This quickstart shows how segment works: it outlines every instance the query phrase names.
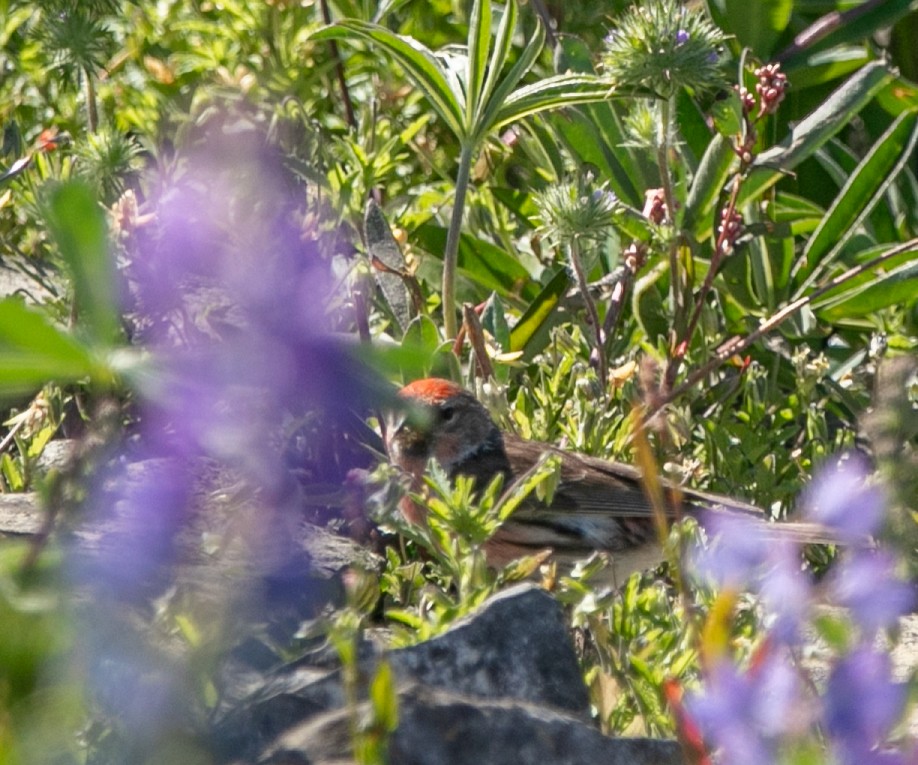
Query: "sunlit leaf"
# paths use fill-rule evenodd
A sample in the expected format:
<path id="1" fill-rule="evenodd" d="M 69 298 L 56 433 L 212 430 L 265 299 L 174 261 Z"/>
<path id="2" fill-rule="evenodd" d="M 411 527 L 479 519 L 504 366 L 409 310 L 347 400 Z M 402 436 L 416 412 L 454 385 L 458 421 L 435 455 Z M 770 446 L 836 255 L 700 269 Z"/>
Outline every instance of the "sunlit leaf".
<path id="1" fill-rule="evenodd" d="M 413 38 L 396 34 L 381 26 L 353 19 L 347 19 L 319 30 L 311 35 L 312 40 L 323 40 L 338 39 L 347 40 L 362 39 L 373 43 L 395 59 L 404 69 L 408 77 L 412 79 L 450 130 L 459 138 L 465 137 L 463 109 L 460 99 L 461 95 L 454 92 L 450 86 L 442 65 L 432 51 Z"/>
<path id="2" fill-rule="evenodd" d="M 838 195 L 804 250 L 795 275 L 802 278 L 797 294 L 801 294 L 816 278 L 824 266 L 836 258 L 862 221 L 882 198 L 886 189 L 910 159 L 918 136 L 918 114 L 906 112 L 898 117 L 865 156 Z"/>
<path id="3" fill-rule="evenodd" d="M 55 189 L 51 196 L 48 215 L 50 230 L 67 264 L 73 280 L 80 323 L 87 328 L 89 340 L 101 346 L 112 345 L 120 335 L 120 316 L 117 305 L 114 263 L 108 247 L 107 228 L 103 212 L 89 189 L 81 184 L 72 181 Z"/>
<path id="4" fill-rule="evenodd" d="M 88 377 L 94 370 L 93 359 L 88 349 L 71 335 L 53 325 L 45 316 L 27 307 L 18 299 L 8 298 L 0 302 L 0 393 L 7 395 L 31 392 L 51 380 L 63 383 L 73 382 Z"/>

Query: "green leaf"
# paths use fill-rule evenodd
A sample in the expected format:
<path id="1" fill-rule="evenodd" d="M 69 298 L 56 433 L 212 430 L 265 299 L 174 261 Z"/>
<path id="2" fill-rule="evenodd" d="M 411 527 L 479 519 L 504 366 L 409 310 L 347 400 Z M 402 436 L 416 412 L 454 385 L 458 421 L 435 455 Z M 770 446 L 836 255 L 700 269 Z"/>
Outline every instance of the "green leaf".
<path id="1" fill-rule="evenodd" d="M 538 287 L 532 280 L 531 276 L 515 257 L 495 245 L 467 234 L 462 234 L 459 241 L 458 268 L 463 275 L 491 291 L 495 291 L 503 297 L 510 297 L 516 299 L 531 300 L 537 293 Z M 413 233 L 414 240 L 426 251 L 437 256 L 444 252 L 447 234 L 446 229 L 428 221 L 419 226 Z"/>
<path id="2" fill-rule="evenodd" d="M 898 255 L 881 264 L 878 268 L 865 272 L 821 296 L 811 306 L 823 320 L 834 322 L 844 319 L 862 316 L 893 305 L 908 305 L 918 300 L 918 249 Z M 857 262 L 867 262 L 882 255 L 889 245 L 867 249 L 857 256 Z"/>
<path id="3" fill-rule="evenodd" d="M 608 179 L 611 190 L 621 199 L 633 205 L 643 204 L 643 193 L 634 184 L 642 178 L 638 163 L 622 143 L 626 140 L 617 123 L 617 116 L 609 103 L 588 104 L 569 113 L 552 115 L 551 123 L 569 150 L 577 158 L 579 165 L 592 164 L 598 168 L 602 177 Z"/>
<path id="4" fill-rule="evenodd" d="M 48 224 L 53 237 L 70 271 L 73 281 L 79 320 L 87 329 L 90 340 L 100 346 L 112 346 L 120 336 L 120 318 L 117 306 L 114 264 L 108 250 L 107 229 L 104 216 L 91 191 L 81 183 L 71 182 L 56 188 L 51 195 L 48 213 Z"/>
<path id="5" fill-rule="evenodd" d="M 873 60 L 871 54 L 861 46 L 852 46 L 836 48 L 809 56 L 799 68 L 791 67 L 787 70 L 795 91 L 821 85 L 851 74 Z"/>
<path id="6" fill-rule="evenodd" d="M 796 293 L 798 297 L 816 280 L 824 267 L 835 259 L 863 220 L 883 196 L 886 190 L 912 156 L 918 135 L 918 114 L 905 112 L 895 120 L 862 160 L 839 193 L 820 225 L 808 242 L 792 276 L 803 279 Z"/>
<path id="7" fill-rule="evenodd" d="M 321 29 L 309 36 L 311 40 L 322 41 L 336 39 L 346 40 L 363 39 L 378 46 L 400 64 L 453 134 L 463 142 L 467 136 L 464 126 L 463 107 L 464 96 L 450 88 L 447 74 L 435 55 L 425 46 L 411 37 L 398 35 L 379 25 L 353 19 L 349 19 Z"/>
<path id="8" fill-rule="evenodd" d="M 508 60 L 518 16 L 518 7 L 517 0 L 508 0 L 504 7 L 500 25 L 497 34 L 496 41 L 491 53 L 488 69 L 487 77 L 483 85 L 478 107 L 475 111 L 475 123 L 481 122 L 483 107 L 489 103 L 497 85 L 501 74 Z"/>
<path id="9" fill-rule="evenodd" d="M 465 129 L 466 135 L 472 134 L 474 121 L 478 114 L 480 100 L 483 94 L 483 88 L 491 39 L 491 0 L 474 0 L 470 21 L 468 36 L 468 48 L 466 90 Z"/>
<path id="10" fill-rule="evenodd" d="M 503 304 L 496 292 L 492 293 L 482 313 L 481 320 L 482 327 L 489 332 L 498 344 L 502 351 L 508 351 L 511 345 L 510 332 Z"/>
<path id="11" fill-rule="evenodd" d="M 8 452 L 4 452 L 0 457 L 0 470 L 11 492 L 20 492 L 25 490 L 25 478 L 20 467 Z"/>
<path id="12" fill-rule="evenodd" d="M 603 100 L 611 96 L 612 90 L 608 82 L 596 76 L 577 74 L 566 74 L 554 76 L 520 88 L 507 97 L 495 116 L 491 128 L 498 128 L 506 124 L 545 110 Z"/>
<path id="13" fill-rule="evenodd" d="M 779 191 L 773 202 L 769 202 L 767 208 L 768 217 L 776 223 L 789 225 L 789 234 L 795 236 L 809 233 L 815 230 L 818 226 L 825 214 L 825 210 L 813 201 L 801 196 Z"/>
<path id="14" fill-rule="evenodd" d="M 62 383 L 74 382 L 90 376 L 94 370 L 93 358 L 88 349 L 73 337 L 51 324 L 45 316 L 25 306 L 18 298 L 8 298 L 0 301 L 0 396 L 18 395 L 31 392 L 52 380 Z"/>
<path id="15" fill-rule="evenodd" d="M 866 40 L 872 37 L 878 31 L 889 28 L 913 10 L 915 0 L 885 0 L 884 2 L 868 3 L 859 3 L 862 7 L 845 23 L 836 24 L 825 36 L 812 35 L 812 42 L 806 43 L 802 47 L 795 45 L 781 54 L 782 65 L 787 72 L 806 67 L 810 58 L 814 53 Z M 820 31 L 826 29 L 827 22 L 832 22 L 837 11 L 833 10 L 819 19 L 797 37 L 806 39 L 811 31 Z M 771 3 L 746 3 L 747 8 L 753 5 L 767 5 Z"/>
<path id="16" fill-rule="evenodd" d="M 789 23 L 794 5 L 793 0 L 768 0 L 764 2 L 749 2 L 749 0 L 712 0 L 720 11 L 721 24 L 725 32 L 735 35 L 740 45 L 749 48 L 761 59 L 768 60 L 778 39 Z"/>
<path id="17" fill-rule="evenodd" d="M 373 713 L 374 723 L 384 730 L 390 732 L 395 730 L 398 726 L 398 701 L 397 686 L 390 662 L 383 660 L 378 665 L 370 687 L 370 697 Z"/>
<path id="18" fill-rule="evenodd" d="M 736 156 L 730 139 L 717 133 L 712 139 L 701 161 L 693 179 L 686 202 L 684 225 L 695 233 L 697 241 L 703 241 L 710 236 L 713 230 L 713 213 L 715 204 L 728 179 L 735 168 Z"/>
<path id="19" fill-rule="evenodd" d="M 367 201 L 364 224 L 367 247 L 370 256 L 377 259 L 394 272 L 374 269 L 375 278 L 402 331 L 406 328 L 411 318 L 411 306 L 409 292 L 403 280 L 398 274 L 406 270 L 405 260 L 382 211 L 374 199 Z"/>
<path id="20" fill-rule="evenodd" d="M 715 102 L 711 109 L 711 114 L 716 130 L 723 136 L 730 138 L 740 133 L 743 128 L 743 107 L 738 93 L 734 90 L 729 90 L 725 97 Z"/>
<path id="21" fill-rule="evenodd" d="M 499 81 L 495 80 L 491 86 L 492 90 L 486 102 L 482 101 L 480 112 L 475 121 L 475 131 L 474 138 L 476 142 L 481 140 L 489 131 L 499 126 L 496 121 L 499 111 L 513 90 L 530 70 L 541 53 L 545 39 L 545 31 L 541 24 L 538 24 L 532 38 L 528 42 L 512 67 Z"/>
<path id="22" fill-rule="evenodd" d="M 549 320 L 567 289 L 570 283 L 570 278 L 566 269 L 561 268 L 532 302 L 511 331 L 510 346 L 511 351 L 524 351 L 527 357 L 539 351 L 540 338 L 547 338 L 547 333 L 542 332 L 547 326 Z"/>
<path id="23" fill-rule="evenodd" d="M 780 144 L 763 153 L 757 158 L 740 194 L 740 205 L 749 200 L 756 198 L 773 185 L 783 176 L 813 154 L 821 146 L 844 127 L 875 95 L 893 80 L 894 76 L 884 63 L 874 62 L 866 66 L 835 90 L 826 101 L 793 128 Z"/>

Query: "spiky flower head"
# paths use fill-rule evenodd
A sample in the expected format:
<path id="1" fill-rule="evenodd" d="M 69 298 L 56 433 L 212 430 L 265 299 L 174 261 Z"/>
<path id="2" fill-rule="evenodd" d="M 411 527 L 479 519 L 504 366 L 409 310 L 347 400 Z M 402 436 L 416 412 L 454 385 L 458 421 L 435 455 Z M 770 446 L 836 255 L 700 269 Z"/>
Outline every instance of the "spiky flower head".
<path id="1" fill-rule="evenodd" d="M 635 5 L 625 12 L 605 39 L 605 50 L 602 60 L 604 69 L 619 91 L 649 93 L 661 99 L 668 99 L 683 87 L 697 94 L 723 86 L 725 80 L 720 67 L 720 53 L 727 37 L 701 12 L 688 9 L 675 0 L 648 0 L 639 6 Z"/>
<path id="2" fill-rule="evenodd" d="M 618 198 L 606 188 L 594 185 L 591 174 L 586 173 L 551 186 L 536 195 L 535 199 L 539 212 L 539 222 L 538 233 L 555 246 L 562 245 L 573 240 L 601 240 L 608 232 L 618 205 Z"/>

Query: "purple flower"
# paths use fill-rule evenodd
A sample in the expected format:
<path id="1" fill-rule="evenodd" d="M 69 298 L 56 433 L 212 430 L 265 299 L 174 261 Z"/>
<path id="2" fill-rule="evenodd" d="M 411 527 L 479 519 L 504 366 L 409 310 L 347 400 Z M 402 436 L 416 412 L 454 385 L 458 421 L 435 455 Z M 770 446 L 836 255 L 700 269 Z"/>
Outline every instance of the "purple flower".
<path id="1" fill-rule="evenodd" d="M 877 486 L 865 483 L 870 471 L 864 458 L 854 453 L 841 458 L 834 466 L 825 467 L 807 490 L 804 499 L 809 518 L 836 531 L 842 539 L 852 544 L 863 543 L 868 536 L 876 532 L 883 520 L 885 500 L 882 490 Z"/>
<path id="2" fill-rule="evenodd" d="M 891 681 L 891 663 L 888 655 L 877 652 L 867 646 L 862 646 L 840 660 L 834 668 L 829 678 L 824 703 L 825 728 L 840 761 L 846 765 L 860 765 L 866 762 L 880 762 L 875 758 L 884 756 L 876 750 L 883 744 L 891 728 L 902 716 L 906 699 L 906 685 Z"/>
<path id="3" fill-rule="evenodd" d="M 596 188 L 591 195 L 593 201 L 598 204 L 603 204 L 609 207 L 614 207 L 618 202 L 616 195 L 610 190 L 602 188 Z"/>
<path id="4" fill-rule="evenodd" d="M 758 578 L 762 566 L 767 559 L 769 552 L 768 545 L 760 523 L 750 518 L 725 512 L 712 511 L 703 518 L 703 525 L 711 540 L 710 545 L 693 548 L 689 558 L 689 567 L 699 578 L 709 580 L 722 589 L 742 589 Z"/>
<path id="5" fill-rule="evenodd" d="M 806 732 L 813 716 L 813 710 L 806 698 L 799 678 L 792 665 L 780 651 L 771 651 L 754 667 L 742 673 L 728 662 L 721 662 L 708 674 L 703 693 L 689 695 L 686 700 L 686 708 L 702 730 L 706 740 L 719 750 L 723 761 L 768 765 L 775 762 L 778 748 L 785 739 L 798 736 Z"/>
<path id="6" fill-rule="evenodd" d="M 854 618 L 871 637 L 878 630 L 896 625 L 899 617 L 908 612 L 914 604 L 915 598 L 913 588 L 895 575 L 895 558 L 885 551 L 860 551 L 837 567 L 829 583 L 830 596 L 836 604 L 850 609 Z"/>
<path id="7" fill-rule="evenodd" d="M 801 571 L 800 552 L 797 545 L 782 539 L 776 539 L 771 542 L 770 559 L 772 564 L 762 580 L 759 591 L 767 613 L 770 633 L 777 640 L 787 645 L 798 644 L 801 634 L 801 628 L 806 620 L 812 603 L 810 579 Z"/>
<path id="8" fill-rule="evenodd" d="M 681 29 L 677 31 L 675 39 L 677 47 L 683 45 L 689 41 L 690 35 L 685 29 Z"/>

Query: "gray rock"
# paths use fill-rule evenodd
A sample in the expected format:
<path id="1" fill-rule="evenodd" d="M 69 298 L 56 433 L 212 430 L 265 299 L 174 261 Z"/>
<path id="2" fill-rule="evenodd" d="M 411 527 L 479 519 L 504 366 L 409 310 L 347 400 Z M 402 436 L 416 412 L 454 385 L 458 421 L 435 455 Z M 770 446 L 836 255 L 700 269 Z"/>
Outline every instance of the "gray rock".
<path id="1" fill-rule="evenodd" d="M 588 696 L 558 603 L 547 593 L 531 584 L 523 584 L 496 595 L 474 614 L 456 624 L 444 634 L 419 645 L 390 652 L 386 657 L 399 687 L 420 685 L 482 699 L 514 700 L 557 710 L 582 720 L 590 718 Z M 342 708 L 346 701 L 340 670 L 322 671 L 304 665 L 283 667 L 245 700 L 227 713 L 217 725 L 216 738 L 225 756 L 254 756 L 284 731 L 316 715 Z M 360 675 L 365 681 L 374 675 L 380 652 L 366 643 L 359 665 Z"/>
<path id="2" fill-rule="evenodd" d="M 19 493 L 0 494 L 0 538 L 7 536 L 13 537 L 33 535 L 39 533 L 44 522 L 44 514 L 41 508 L 39 495 L 35 492 Z"/>
<path id="3" fill-rule="evenodd" d="M 38 458 L 36 464 L 37 472 L 41 475 L 47 474 L 51 469 L 62 470 L 69 465 L 75 454 L 78 444 L 76 439 L 61 439 L 52 439 L 47 443 Z"/>
<path id="4" fill-rule="evenodd" d="M 388 761 L 402 765 L 495 765 L 510 763 L 521 765 L 576 765 L 599 761 L 605 765 L 680 765 L 683 761 L 679 746 L 673 741 L 608 738 L 582 720 L 544 707 L 517 701 L 475 699 L 439 690 L 412 687 L 399 696 L 398 727 L 388 739 Z M 351 753 L 354 720 L 365 721 L 371 712 L 367 703 L 352 710 L 340 709 L 317 717 L 284 733 L 258 761 L 260 765 L 293 765 L 329 763 L 347 758 Z"/>

